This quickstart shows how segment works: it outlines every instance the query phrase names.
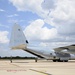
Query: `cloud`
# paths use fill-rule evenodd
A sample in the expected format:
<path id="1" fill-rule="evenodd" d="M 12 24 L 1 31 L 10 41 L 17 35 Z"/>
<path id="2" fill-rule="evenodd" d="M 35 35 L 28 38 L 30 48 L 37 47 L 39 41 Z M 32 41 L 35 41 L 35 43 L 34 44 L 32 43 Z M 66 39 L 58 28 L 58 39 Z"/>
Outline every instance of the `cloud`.
<path id="1" fill-rule="evenodd" d="M 6 16 L 8 17 L 13 17 L 20 16 L 18 14 L 15 14 L 11 15 Z"/>
<path id="2" fill-rule="evenodd" d="M 3 43 L 8 43 L 9 41 L 8 37 L 7 37 L 9 33 L 8 31 L 0 31 L 0 44 Z"/>
<path id="3" fill-rule="evenodd" d="M 16 19 L 10 19 L 12 18 L 8 19 L 8 23 L 18 23 L 20 21 Z"/>
<path id="4" fill-rule="evenodd" d="M 0 8 L 0 12 L 5 12 L 5 10 L 1 9 Z"/>
<path id="5" fill-rule="evenodd" d="M 73 0 L 65 0 L 67 1 L 63 0 L 58 0 L 52 4 L 56 6 L 49 12 L 48 16 L 47 16 L 44 18 L 45 22 L 55 27 L 57 30 L 59 36 L 58 36 L 60 41 L 68 41 L 66 42 L 71 41 L 73 41 L 71 42 L 75 41 L 74 37 L 75 39 L 75 29 L 74 31 L 75 27 L 75 14 L 74 16 L 75 10 L 74 11 L 75 5 L 75 1 Z"/>
<path id="6" fill-rule="evenodd" d="M 44 0 L 41 5 L 42 5 L 43 9 L 48 10 L 48 11 L 54 8 L 55 6 L 54 1 L 56 0 Z"/>
<path id="7" fill-rule="evenodd" d="M 69 44 L 73 42 L 74 44 L 75 39 L 75 35 L 71 35 L 67 34 L 69 35 L 59 34 L 60 29 L 58 32 L 57 28 L 50 28 L 50 29 L 45 26 L 44 27 L 45 23 L 44 20 L 40 19 L 38 19 L 32 22 L 25 28 L 24 32 L 28 40 L 32 41 L 36 41 L 36 42 L 40 41 L 41 42 L 45 42 L 46 44 L 46 42 L 50 43 L 51 42 L 55 42 L 57 46 L 57 41 L 59 43 L 60 42 L 65 43 L 66 41 L 68 45 L 69 42 Z M 65 32 L 64 29 L 63 31 Z"/>
<path id="8" fill-rule="evenodd" d="M 41 6 L 41 5 L 44 0 L 35 0 L 37 1 L 33 0 L 29 1 L 31 0 L 9 0 L 13 5 L 14 6 L 16 7 L 18 11 L 29 11 L 33 13 L 37 13 L 39 15 L 44 17 L 47 12 L 48 11 L 44 11 Z"/>
<path id="9" fill-rule="evenodd" d="M 29 38 L 27 39 L 34 40 L 41 40 L 46 41 L 54 38 L 54 36 L 55 38 L 57 34 L 57 30 L 54 28 L 48 29 L 50 28 L 44 27 L 43 27 L 45 23 L 44 22 L 43 20 L 39 19 L 38 19 L 34 21 L 29 25 L 28 25 L 24 31 L 26 36 Z"/>
<path id="10" fill-rule="evenodd" d="M 59 41 L 70 42 L 68 41 L 72 42 L 75 41 L 74 37 L 75 39 L 75 0 L 55 0 L 57 1 L 53 0 L 35 0 L 37 1 L 33 0 L 32 1 L 28 0 L 9 0 L 17 9 L 19 11 L 29 11 L 35 13 L 43 19 L 43 20 L 39 22 L 39 20 L 37 20 L 33 22 L 28 26 L 27 27 L 25 31 L 27 36 L 31 38 L 29 39 L 33 39 L 36 40 L 34 39 L 46 40 L 50 39 L 51 40 L 53 38 L 52 42 L 53 41 Z M 43 28 L 43 26 L 45 23 L 50 24 L 48 25 L 55 27 L 50 29 L 49 29 L 46 27 Z M 37 38 L 34 38 L 35 37 Z"/>
<path id="11" fill-rule="evenodd" d="M 37 1 L 33 0 L 32 1 L 28 0 L 14 0 L 16 1 L 12 0 L 8 0 L 12 3 L 13 3 L 14 6 L 20 11 L 29 11 L 38 10 L 38 6 L 40 9 L 41 7 L 39 5 L 39 3 L 40 5 L 43 0 L 35 0 Z M 35 9 L 36 7 L 37 9 Z M 35 6 L 35 7 L 34 8 L 34 6 Z"/>
<path id="12" fill-rule="evenodd" d="M 9 26 L 4 25 L 0 24 L 0 27 L 9 28 Z"/>
<path id="13" fill-rule="evenodd" d="M 66 1 L 65 0 L 57 0 L 57 2 L 55 4 L 56 5 L 55 9 L 53 9 L 45 19 L 47 23 L 49 23 L 49 24 L 54 26 L 57 27 L 58 30 L 59 30 L 59 33 L 62 33 L 62 31 L 63 31 L 63 34 L 65 32 L 66 35 L 69 32 L 70 33 L 74 32 L 75 25 L 74 24 L 75 24 L 75 21 L 74 20 L 75 20 L 75 16 L 74 13 L 75 13 L 74 7 L 75 8 L 75 1 L 74 0 L 66 0 Z M 63 29 L 65 30 L 63 31 Z M 60 29 L 60 30 L 59 29 Z M 71 30 L 70 29 L 71 29 Z"/>

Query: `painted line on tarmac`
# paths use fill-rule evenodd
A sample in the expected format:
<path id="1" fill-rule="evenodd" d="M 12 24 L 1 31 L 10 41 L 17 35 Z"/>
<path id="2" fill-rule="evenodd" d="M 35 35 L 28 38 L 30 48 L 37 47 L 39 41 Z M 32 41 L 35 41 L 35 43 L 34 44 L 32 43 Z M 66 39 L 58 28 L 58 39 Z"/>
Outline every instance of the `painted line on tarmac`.
<path id="1" fill-rule="evenodd" d="M 32 69 L 29 69 L 36 72 L 41 73 L 45 75 L 53 75 L 45 72 L 44 72 Z"/>
<path id="2" fill-rule="evenodd" d="M 19 67 L 21 66 L 14 64 L 10 64 L 17 67 Z"/>

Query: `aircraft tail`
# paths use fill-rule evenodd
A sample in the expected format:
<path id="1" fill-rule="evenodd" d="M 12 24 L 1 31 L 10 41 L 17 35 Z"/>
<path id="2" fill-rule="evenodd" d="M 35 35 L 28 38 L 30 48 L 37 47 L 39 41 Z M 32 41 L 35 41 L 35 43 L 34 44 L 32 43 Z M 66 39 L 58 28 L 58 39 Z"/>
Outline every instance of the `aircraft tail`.
<path id="1" fill-rule="evenodd" d="M 10 45 L 11 49 L 23 49 L 27 48 L 27 45 L 28 41 L 27 41 L 25 36 L 21 28 L 18 24 L 15 24 L 12 29 L 12 31 L 10 41 Z"/>

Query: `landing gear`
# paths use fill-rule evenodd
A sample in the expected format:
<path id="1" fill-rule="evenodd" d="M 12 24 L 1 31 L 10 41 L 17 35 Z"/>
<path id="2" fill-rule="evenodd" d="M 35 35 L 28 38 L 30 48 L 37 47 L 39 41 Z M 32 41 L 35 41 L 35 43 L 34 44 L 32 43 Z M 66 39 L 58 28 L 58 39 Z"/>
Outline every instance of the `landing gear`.
<path id="1" fill-rule="evenodd" d="M 64 62 L 68 62 L 68 60 L 64 60 Z"/>
<path id="2" fill-rule="evenodd" d="M 62 60 L 58 59 L 60 60 L 53 60 L 53 62 L 68 62 L 68 60 Z"/>
<path id="3" fill-rule="evenodd" d="M 10 63 L 12 63 L 12 55 L 10 58 Z"/>
<path id="4" fill-rule="evenodd" d="M 35 58 L 35 62 L 37 62 L 37 60 L 39 59 Z"/>
<path id="5" fill-rule="evenodd" d="M 57 61 L 59 62 L 63 62 L 63 60 L 58 59 Z"/>
<path id="6" fill-rule="evenodd" d="M 53 62 L 63 62 L 63 60 L 53 60 Z"/>
<path id="7" fill-rule="evenodd" d="M 56 62 L 58 60 L 53 60 L 53 62 Z"/>

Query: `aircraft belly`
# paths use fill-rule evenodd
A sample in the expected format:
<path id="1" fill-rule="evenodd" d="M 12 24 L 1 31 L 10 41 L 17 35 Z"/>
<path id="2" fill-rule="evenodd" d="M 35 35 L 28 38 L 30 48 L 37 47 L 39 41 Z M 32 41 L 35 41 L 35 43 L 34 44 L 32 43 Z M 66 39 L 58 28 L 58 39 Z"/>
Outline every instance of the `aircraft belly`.
<path id="1" fill-rule="evenodd" d="M 69 53 L 75 54 L 75 49 L 70 49 L 72 50 L 68 50 L 68 54 Z"/>
<path id="2" fill-rule="evenodd" d="M 70 54 L 66 53 L 56 53 L 56 56 L 59 57 L 70 57 Z"/>

